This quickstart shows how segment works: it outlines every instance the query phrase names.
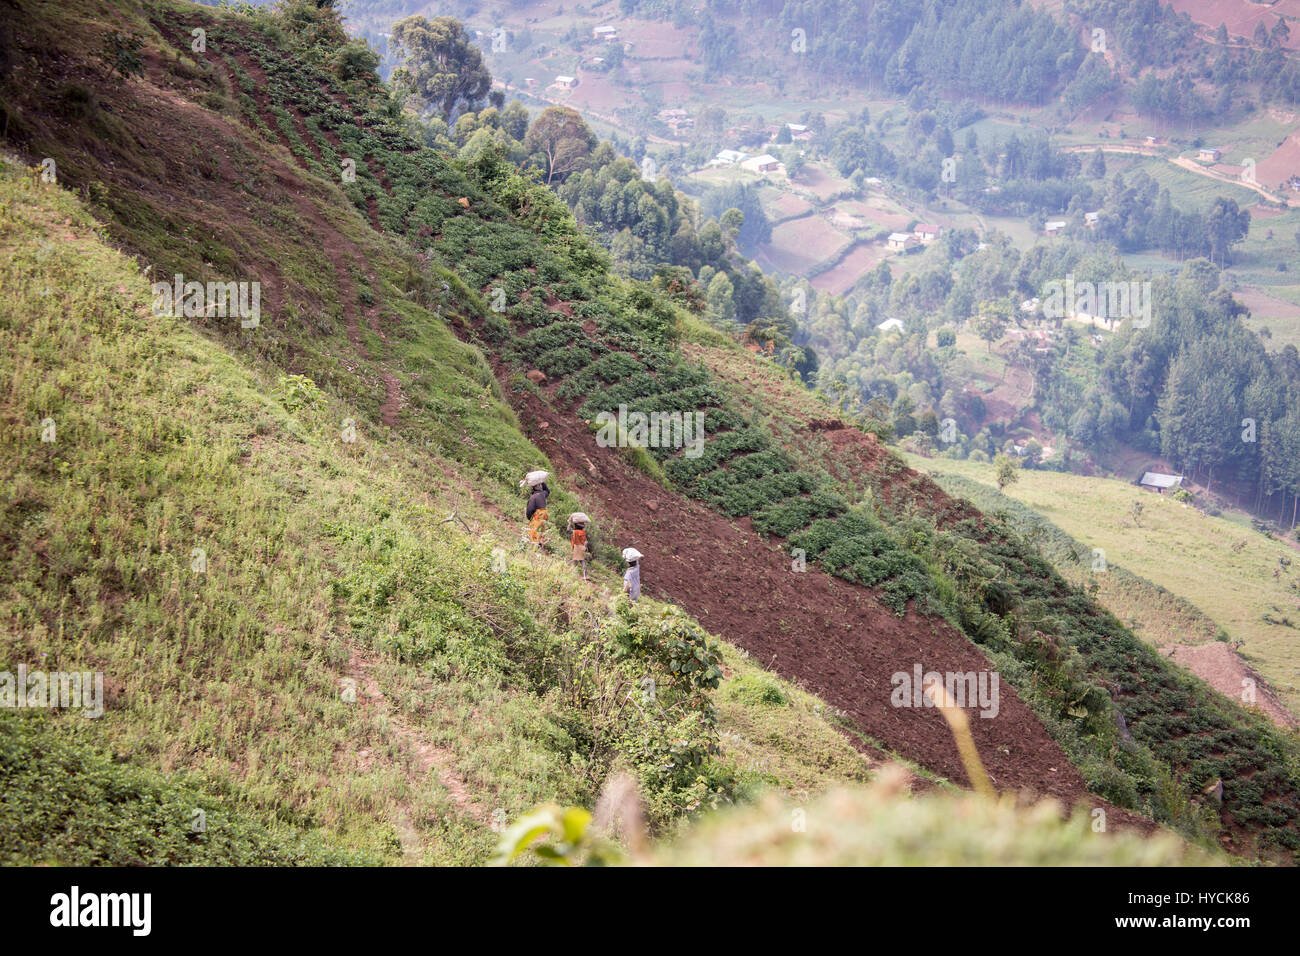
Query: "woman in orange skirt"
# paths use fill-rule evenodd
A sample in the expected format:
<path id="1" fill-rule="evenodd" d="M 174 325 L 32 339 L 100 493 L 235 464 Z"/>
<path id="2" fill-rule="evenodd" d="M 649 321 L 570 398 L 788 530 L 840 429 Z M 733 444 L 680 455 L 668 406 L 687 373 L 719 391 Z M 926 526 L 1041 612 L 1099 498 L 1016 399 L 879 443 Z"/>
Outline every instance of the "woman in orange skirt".
<path id="1" fill-rule="evenodd" d="M 546 506 L 549 495 L 549 489 L 544 480 L 538 484 L 534 485 L 526 507 L 526 518 L 529 522 L 529 538 L 540 548 L 545 544 L 545 525 L 549 517 Z"/>
<path id="2" fill-rule="evenodd" d="M 584 580 L 587 580 L 587 559 L 590 553 L 590 541 L 587 528 L 590 519 L 585 513 L 577 512 L 571 515 L 568 522 L 568 527 L 571 532 L 572 561 L 581 565 Z"/>

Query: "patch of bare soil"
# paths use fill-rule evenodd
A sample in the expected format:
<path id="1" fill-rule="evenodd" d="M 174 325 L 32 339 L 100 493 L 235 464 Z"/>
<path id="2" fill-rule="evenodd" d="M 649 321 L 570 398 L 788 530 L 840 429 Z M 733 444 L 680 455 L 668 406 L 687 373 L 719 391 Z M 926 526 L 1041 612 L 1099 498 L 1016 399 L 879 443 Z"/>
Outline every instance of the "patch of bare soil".
<path id="1" fill-rule="evenodd" d="M 1214 641 L 1203 644 L 1180 644 L 1160 649 L 1162 653 L 1200 678 L 1216 690 L 1233 700 L 1259 709 L 1278 727 L 1288 731 L 1300 725 L 1300 720 L 1283 704 L 1278 696 L 1260 675 L 1256 672 L 1226 643 Z M 1249 701 L 1250 690 L 1255 695 L 1253 706 Z"/>
<path id="2" fill-rule="evenodd" d="M 627 463 L 615 449 L 598 447 L 592 432 L 576 417 L 556 410 L 535 395 L 520 395 L 518 412 L 529 437 L 547 452 L 561 479 L 577 490 L 601 535 L 618 547 L 635 546 L 646 555 L 641 564 L 645 592 L 684 607 L 712 632 L 746 650 L 756 662 L 819 695 L 859 731 L 932 771 L 967 786 L 968 781 L 950 731 L 936 709 L 891 706 L 894 673 L 911 674 L 916 663 L 926 671 L 967 673 L 994 669 L 978 648 L 944 621 L 909 612 L 901 618 L 880 603 L 870 591 L 812 568 L 797 574 L 782 543 L 758 535 L 747 518 L 732 522 L 698 503 L 672 494 Z M 1014 690 L 1002 681 L 997 715 L 983 720 L 973 711 L 971 727 L 982 758 L 998 789 L 1054 796 L 1065 805 L 1105 806 L 1113 821 L 1150 831 L 1153 822 L 1110 806 L 1087 792 L 1082 777 Z M 853 429 L 834 429 L 824 434 L 854 433 L 867 443 L 871 439 Z M 857 734 L 848 733 L 849 740 L 871 755 Z"/>

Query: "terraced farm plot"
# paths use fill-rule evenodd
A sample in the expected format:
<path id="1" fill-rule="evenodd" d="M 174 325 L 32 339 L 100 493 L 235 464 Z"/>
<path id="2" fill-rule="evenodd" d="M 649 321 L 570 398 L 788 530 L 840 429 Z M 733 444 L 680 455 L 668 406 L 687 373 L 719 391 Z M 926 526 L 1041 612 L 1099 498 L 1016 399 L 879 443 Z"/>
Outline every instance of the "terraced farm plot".
<path id="1" fill-rule="evenodd" d="M 1170 0 L 1170 5 L 1177 13 L 1188 15 L 1193 21 L 1204 26 L 1208 32 L 1214 31 L 1220 23 L 1225 25 L 1231 37 L 1252 37 L 1257 24 L 1262 22 L 1266 28 L 1271 28 L 1279 17 L 1283 16 L 1293 19 L 1300 16 L 1300 0 L 1276 0 L 1269 4 L 1256 3 L 1251 0 Z M 1282 45 L 1292 49 L 1300 48 L 1300 37 L 1294 31 Z"/>
<path id="2" fill-rule="evenodd" d="M 695 29 L 679 28 L 668 22 L 624 18 L 620 17 L 610 24 L 616 26 L 622 39 L 633 44 L 632 56 L 638 59 L 674 60 L 680 58 L 691 61 L 697 56 L 696 43 L 699 32 Z"/>
<path id="3" fill-rule="evenodd" d="M 852 239 L 819 216 L 809 216 L 780 224 L 773 228 L 771 242 L 760 246 L 758 260 L 761 265 L 789 274 L 805 274 L 839 253 Z"/>
<path id="4" fill-rule="evenodd" d="M 804 198 L 791 193 L 774 189 L 765 189 L 760 192 L 760 197 L 764 210 L 768 217 L 774 224 L 808 214 L 814 210 L 814 205 Z"/>
<path id="5" fill-rule="evenodd" d="M 1300 134 L 1292 133 L 1272 153 L 1257 161 L 1256 176 L 1261 183 L 1270 184 L 1283 183 L 1294 175 L 1300 174 Z"/>
<path id="6" fill-rule="evenodd" d="M 878 244 L 860 243 L 833 268 L 822 273 L 814 278 L 811 284 L 818 290 L 840 295 L 850 290 L 860 277 L 875 268 L 885 257 L 884 248 Z"/>
<path id="7" fill-rule="evenodd" d="M 852 231 L 866 230 L 878 225 L 860 214 L 846 210 L 840 206 L 834 206 L 825 211 L 824 215 L 831 224 L 837 228 Z"/>
<path id="8" fill-rule="evenodd" d="M 1169 189 L 1174 207 L 1184 212 L 1205 211 L 1221 196 L 1235 199 L 1239 206 L 1246 207 L 1254 204 L 1260 198 L 1258 193 L 1234 183 L 1215 180 L 1178 167 L 1162 158 L 1154 158 L 1134 167 L 1146 173 L 1162 187 Z"/>
<path id="9" fill-rule="evenodd" d="M 1287 345 L 1300 346 L 1300 285 L 1270 287 L 1267 291 L 1252 288 L 1234 292 L 1235 298 L 1247 306 L 1252 314 L 1246 321 L 1247 326 L 1256 332 L 1267 327 L 1270 335 L 1267 346 L 1272 350 L 1282 349 Z"/>
<path id="10" fill-rule="evenodd" d="M 835 206 L 848 214 L 868 219 L 890 229 L 904 229 L 915 218 L 914 214 L 887 196 L 875 194 L 869 194 L 861 198 L 840 200 Z"/>
<path id="11" fill-rule="evenodd" d="M 808 163 L 801 171 L 795 184 L 796 187 L 812 194 L 822 201 L 827 200 L 834 196 L 853 189 L 852 184 L 840 177 L 828 168 L 818 164 Z"/>
<path id="12" fill-rule="evenodd" d="M 565 92 L 565 104 L 582 112 L 593 111 L 601 114 L 612 115 L 615 110 L 628 105 L 630 91 L 615 84 L 609 74 L 579 70 L 577 74 L 579 81 L 578 88 Z"/>

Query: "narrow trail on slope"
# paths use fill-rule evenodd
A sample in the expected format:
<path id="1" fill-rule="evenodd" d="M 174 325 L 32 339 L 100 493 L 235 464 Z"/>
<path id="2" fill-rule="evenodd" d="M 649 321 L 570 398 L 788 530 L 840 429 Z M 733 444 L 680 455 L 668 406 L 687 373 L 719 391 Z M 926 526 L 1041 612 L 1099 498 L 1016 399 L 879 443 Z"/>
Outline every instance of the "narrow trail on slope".
<path id="1" fill-rule="evenodd" d="M 390 741 L 400 752 L 403 759 L 399 767 L 415 790 L 425 787 L 431 777 L 435 777 L 460 814 L 486 825 L 491 825 L 490 812 L 472 796 L 464 778 L 457 772 L 455 755 L 448 749 L 429 742 L 396 711 L 385 695 L 378 680 L 371 672 L 380 661 L 372 654 L 354 645 L 350 648 L 348 671 L 357 681 L 357 702 L 374 720 L 382 720 L 388 732 Z M 395 823 L 407 863 L 416 864 L 423 862 L 423 848 L 410 815 L 410 805 L 400 807 Z M 353 757 L 364 769 L 373 763 L 374 755 L 368 748 L 356 752 Z"/>

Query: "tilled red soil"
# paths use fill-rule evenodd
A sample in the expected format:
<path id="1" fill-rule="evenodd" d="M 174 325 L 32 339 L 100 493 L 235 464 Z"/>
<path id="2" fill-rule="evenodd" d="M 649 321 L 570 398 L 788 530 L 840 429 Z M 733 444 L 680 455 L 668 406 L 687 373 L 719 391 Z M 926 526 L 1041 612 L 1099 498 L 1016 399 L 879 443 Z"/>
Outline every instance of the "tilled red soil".
<path id="1" fill-rule="evenodd" d="M 880 603 L 870 590 L 833 577 L 812 567 L 799 574 L 779 541 L 763 539 L 744 518 L 733 523 L 699 503 L 672 494 L 624 461 L 615 449 L 600 448 L 586 425 L 529 394 L 520 401 L 520 421 L 558 469 L 557 478 L 575 488 L 603 541 L 618 547 L 634 546 L 645 554 L 642 569 L 644 592 L 684 607 L 712 632 L 747 651 L 757 662 L 820 696 L 862 732 L 929 770 L 963 784 L 969 784 L 949 729 L 936 709 L 891 707 L 892 675 L 921 663 L 924 671 L 964 672 L 993 670 L 980 649 L 942 620 L 924 618 L 912 612 L 901 618 Z M 1151 829 L 1151 821 L 1115 808 L 1086 792 L 1082 776 L 1008 684 L 1001 681 L 998 716 L 980 719 L 977 709 L 969 709 L 973 734 L 985 766 L 999 789 L 1051 795 L 1070 807 L 1081 801 L 1106 808 L 1112 822 Z"/>

